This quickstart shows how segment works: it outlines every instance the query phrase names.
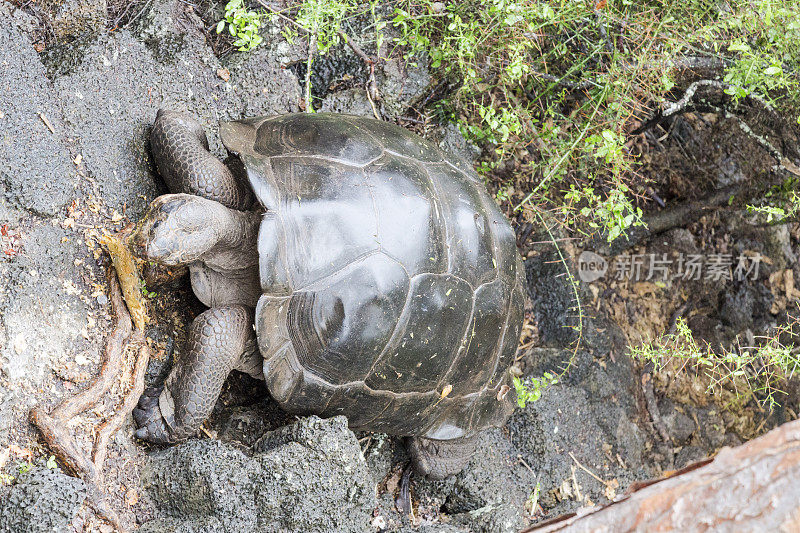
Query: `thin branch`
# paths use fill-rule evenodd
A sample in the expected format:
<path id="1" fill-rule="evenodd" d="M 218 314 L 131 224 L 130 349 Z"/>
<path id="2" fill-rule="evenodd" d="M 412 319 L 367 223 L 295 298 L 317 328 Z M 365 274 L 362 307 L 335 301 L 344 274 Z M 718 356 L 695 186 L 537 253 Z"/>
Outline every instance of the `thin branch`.
<path id="1" fill-rule="evenodd" d="M 345 42 L 358 57 L 362 59 L 367 65 L 374 65 L 375 61 L 371 58 L 345 33 L 341 29 L 337 29 L 337 33 Z"/>
<path id="2" fill-rule="evenodd" d="M 293 25 L 299 29 L 307 33 L 311 33 L 311 31 L 303 26 L 299 23 L 293 19 L 285 15 L 280 11 L 272 7 L 262 0 L 257 0 L 257 3 L 266 9 L 272 14 L 277 16 L 283 20 Z"/>
<path id="3" fill-rule="evenodd" d="M 306 112 L 313 112 L 313 105 L 311 91 L 311 77 L 313 57 L 317 47 L 317 28 L 316 25 L 309 39 L 308 50 L 308 57 L 306 66 L 305 85 L 305 92 Z"/>
<path id="4" fill-rule="evenodd" d="M 712 109 L 726 118 L 735 120 L 740 128 L 745 134 L 763 147 L 778 163 L 777 167 L 794 175 L 800 178 L 800 168 L 787 157 L 764 137 L 755 133 L 749 125 L 740 117 L 725 109 L 714 106 L 708 106 Z"/>
<path id="5" fill-rule="evenodd" d="M 634 135 L 641 133 L 664 119 L 674 115 L 698 109 L 707 110 L 736 121 L 739 127 L 745 135 L 758 143 L 778 162 L 778 168 L 800 177 L 800 167 L 762 135 L 757 134 L 747 122 L 739 116 L 721 105 L 717 105 L 697 96 L 698 89 L 707 88 L 712 88 L 725 97 L 731 98 L 726 91 L 736 87 L 730 84 L 716 80 L 705 79 L 691 83 L 680 99 L 665 106 L 663 110 L 634 131 Z M 751 93 L 743 99 L 754 104 L 764 110 L 775 119 L 779 129 L 783 129 L 784 121 L 770 103 L 760 96 Z"/>
<path id="6" fill-rule="evenodd" d="M 705 79 L 694 82 L 687 88 L 683 96 L 677 102 L 671 103 L 661 112 L 661 116 L 666 118 L 676 113 L 684 111 L 691 104 L 698 89 L 702 87 L 712 87 L 721 91 L 725 94 L 725 90 L 736 88 L 733 85 L 716 80 Z M 757 103 L 772 114 L 776 114 L 774 108 L 764 99 L 757 95 L 751 93 L 745 98 Z"/>
<path id="7" fill-rule="evenodd" d="M 368 67 L 370 72 L 367 85 L 368 97 L 373 108 L 373 112 L 378 119 L 380 118 L 373 102 L 375 100 L 380 100 L 380 94 L 378 90 L 375 75 L 375 70 L 376 60 L 367 55 L 349 36 L 340 29 L 337 29 L 337 33 L 351 49 L 365 64 Z"/>

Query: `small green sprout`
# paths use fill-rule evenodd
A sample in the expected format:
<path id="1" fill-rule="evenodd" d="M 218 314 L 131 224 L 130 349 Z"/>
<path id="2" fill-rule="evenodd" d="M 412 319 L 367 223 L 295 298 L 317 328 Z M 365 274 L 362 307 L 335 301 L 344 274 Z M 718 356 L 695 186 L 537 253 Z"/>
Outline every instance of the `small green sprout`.
<path id="1" fill-rule="evenodd" d="M 226 5 L 224 18 L 217 23 L 216 31 L 218 34 L 223 32 L 227 23 L 230 34 L 236 39 L 233 44 L 237 47 L 239 51 L 251 51 L 260 45 L 264 41 L 259 32 L 261 25 L 261 20 L 267 15 L 261 12 L 253 11 L 244 6 L 244 0 L 229 0 Z"/>
<path id="2" fill-rule="evenodd" d="M 512 381 L 517 395 L 517 402 L 520 408 L 525 408 L 528 403 L 532 403 L 540 399 L 543 392 L 547 387 L 554 385 L 558 382 L 558 376 L 549 372 L 545 372 L 541 378 L 529 377 L 523 380 L 516 376 L 512 377 Z"/>

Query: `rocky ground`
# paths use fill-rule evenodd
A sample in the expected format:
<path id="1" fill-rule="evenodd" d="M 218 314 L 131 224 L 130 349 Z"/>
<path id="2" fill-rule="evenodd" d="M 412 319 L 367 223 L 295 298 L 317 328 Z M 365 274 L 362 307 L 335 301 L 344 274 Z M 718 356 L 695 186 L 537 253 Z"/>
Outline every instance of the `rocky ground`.
<path id="1" fill-rule="evenodd" d="M 797 281 L 798 227 L 752 225 L 741 213 L 722 213 L 647 242 L 636 253 L 725 248 L 757 249 L 772 260 L 756 282 L 735 286 L 715 284 L 648 285 L 604 280 L 579 287 L 585 305 L 580 336 L 576 331 L 575 299 L 547 234 L 524 224 L 517 225 L 528 276 L 527 328 L 517 361 L 527 374 L 540 375 L 574 357 L 573 371 L 537 402 L 515 412 L 505 428 L 485 433 L 470 466 L 461 474 L 439 483 L 410 478 L 411 513 L 401 513 L 407 457 L 400 440 L 380 434 L 352 434 L 344 419 L 296 418 L 281 412 L 257 383 L 242 375 L 232 377 L 201 436 L 168 449 L 146 447 L 132 439 L 132 422 L 114 440 L 104 476 L 109 495 L 128 527 L 149 531 L 517 531 L 536 520 L 610 500 L 633 482 L 662 474 L 778 423 L 752 412 L 732 415 L 707 401 L 690 384 L 667 391 L 642 385 L 642 368 L 629 358 L 625 346 L 669 327 L 669 317 L 693 295 L 690 315 L 709 339 L 763 331 L 797 298 L 774 287 L 785 287 L 789 270 Z M 55 0 L 31 7 L 0 2 L 0 246 L 0 398 L 0 531 L 110 531 L 84 504 L 84 483 L 59 472 L 26 416 L 38 402 L 50 406 L 85 386 L 96 372 L 110 320 L 105 271 L 108 261 L 96 241 L 102 231 L 115 231 L 136 220 L 164 187 L 153 171 L 147 144 L 148 130 L 159 107 L 183 110 L 198 116 L 208 130 L 214 152 L 225 156 L 215 132 L 219 120 L 298 111 L 303 107 L 299 65 L 306 53 L 304 42 L 287 43 L 276 28 L 268 28 L 264 46 L 250 54 L 223 52 L 208 31 L 220 6 L 173 0 L 151 0 L 125 13 L 102 0 Z M 322 109 L 396 119 L 428 92 L 431 77 L 424 67 L 407 68 L 400 60 L 385 61 L 376 72 L 383 101 L 373 108 L 358 81 L 363 74 L 356 58 L 344 50 L 314 74 L 329 91 L 320 94 Z M 157 356 L 148 373 L 152 382 L 168 367 L 170 353 L 180 350 L 186 323 L 202 309 L 182 282 L 158 290 L 152 301 L 163 312 L 159 324 L 148 334 Z M 76 419 L 73 429 L 81 446 L 91 448 L 92 429 L 113 412 L 132 379 L 129 367 L 98 406 Z M 746 150 L 730 149 L 740 160 L 719 153 L 711 179 L 736 180 L 746 173 Z M 453 128 L 415 127 L 466 158 L 476 155 Z M 673 135 L 662 152 L 687 146 Z M 576 257 L 579 247 L 565 243 L 568 256 Z"/>

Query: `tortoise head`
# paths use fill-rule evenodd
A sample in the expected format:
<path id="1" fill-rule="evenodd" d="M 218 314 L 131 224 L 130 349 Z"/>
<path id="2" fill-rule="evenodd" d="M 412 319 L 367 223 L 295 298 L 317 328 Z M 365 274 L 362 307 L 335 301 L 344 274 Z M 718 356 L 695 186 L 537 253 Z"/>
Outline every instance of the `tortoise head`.
<path id="1" fill-rule="evenodd" d="M 218 243 L 218 237 L 214 222 L 218 217 L 217 210 L 226 208 L 216 202 L 188 194 L 167 194 L 156 198 L 150 205 L 143 219 L 138 222 L 127 243 L 134 255 L 142 259 L 170 266 L 186 265 L 197 261 Z"/>

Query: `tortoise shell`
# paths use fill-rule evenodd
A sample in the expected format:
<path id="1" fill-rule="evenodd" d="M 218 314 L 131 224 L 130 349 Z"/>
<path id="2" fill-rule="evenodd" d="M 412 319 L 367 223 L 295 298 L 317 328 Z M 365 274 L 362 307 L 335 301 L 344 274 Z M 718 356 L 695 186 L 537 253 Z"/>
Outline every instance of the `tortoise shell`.
<path id="1" fill-rule="evenodd" d="M 347 416 L 352 428 L 437 439 L 453 439 L 504 423 L 514 406 L 508 373 L 517 345 L 522 322 L 524 272 L 512 228 L 469 166 L 451 158 L 434 145 L 400 127 L 374 119 L 322 113 L 285 115 L 222 123 L 221 136 L 225 147 L 243 160 L 251 186 L 265 210 L 258 237 L 261 295 L 256 310 L 256 331 L 267 385 L 273 397 L 289 412 Z"/>

